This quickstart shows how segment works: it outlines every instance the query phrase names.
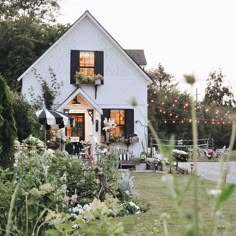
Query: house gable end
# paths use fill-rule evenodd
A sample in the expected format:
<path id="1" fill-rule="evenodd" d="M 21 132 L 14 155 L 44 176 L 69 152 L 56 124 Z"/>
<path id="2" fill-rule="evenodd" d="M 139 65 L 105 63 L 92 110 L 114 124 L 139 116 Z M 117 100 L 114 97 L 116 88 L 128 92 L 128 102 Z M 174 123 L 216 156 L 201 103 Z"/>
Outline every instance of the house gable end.
<path id="1" fill-rule="evenodd" d="M 31 71 L 34 66 L 36 66 L 39 61 L 40 61 L 54 48 L 63 40 L 63 38 L 68 36 L 73 29 L 77 28 L 78 24 L 81 22 L 87 17 L 101 30 L 120 51 L 123 55 L 123 56 L 127 58 L 130 62 L 139 72 L 140 73 L 142 73 L 142 77 L 145 78 L 148 83 L 151 83 L 151 79 L 149 77 L 145 72 L 138 64 L 119 44 L 102 26 L 90 13 L 89 11 L 85 11 L 85 13 L 70 27 L 69 28 L 55 43 L 41 56 L 21 75 L 18 79 L 19 82 L 27 73 Z M 71 79 L 72 77 L 72 68 L 71 70 Z M 71 50 L 74 50 L 72 47 Z"/>

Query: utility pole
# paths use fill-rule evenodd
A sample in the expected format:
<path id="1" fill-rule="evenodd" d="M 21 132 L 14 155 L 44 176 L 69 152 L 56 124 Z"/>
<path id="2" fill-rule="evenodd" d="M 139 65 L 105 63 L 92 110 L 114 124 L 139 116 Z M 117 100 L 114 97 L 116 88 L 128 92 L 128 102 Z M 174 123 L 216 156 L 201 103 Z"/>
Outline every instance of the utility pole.
<path id="1" fill-rule="evenodd" d="M 198 89 L 196 87 L 196 105 L 198 101 L 198 95 L 201 95 L 198 93 Z"/>

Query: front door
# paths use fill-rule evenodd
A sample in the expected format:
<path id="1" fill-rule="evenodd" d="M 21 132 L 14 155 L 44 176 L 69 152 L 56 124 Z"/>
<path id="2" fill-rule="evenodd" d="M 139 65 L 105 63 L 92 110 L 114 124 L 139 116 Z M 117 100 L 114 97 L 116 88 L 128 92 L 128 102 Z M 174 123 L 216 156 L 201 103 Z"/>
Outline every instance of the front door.
<path id="1" fill-rule="evenodd" d="M 66 150 L 69 154 L 78 155 L 83 147 L 80 141 L 85 140 L 85 115 L 83 114 L 70 114 L 71 117 L 74 118 L 75 125 L 72 127 L 66 128 L 66 136 L 71 137 L 71 143 L 67 144 L 66 146 Z"/>
<path id="2" fill-rule="evenodd" d="M 74 126 L 74 127 L 67 128 L 66 131 L 66 136 L 71 137 L 79 137 L 80 142 L 81 140 L 85 140 L 85 115 L 83 114 L 70 114 L 71 117 L 74 118 L 75 125 Z"/>

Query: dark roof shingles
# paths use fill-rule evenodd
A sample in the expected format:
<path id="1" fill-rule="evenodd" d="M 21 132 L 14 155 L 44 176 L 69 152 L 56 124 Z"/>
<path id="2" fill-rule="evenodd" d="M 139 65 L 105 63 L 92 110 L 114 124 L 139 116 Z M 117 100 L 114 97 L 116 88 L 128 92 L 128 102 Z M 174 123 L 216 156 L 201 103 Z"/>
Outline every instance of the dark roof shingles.
<path id="1" fill-rule="evenodd" d="M 142 49 L 125 49 L 125 51 L 138 65 L 143 66 L 147 65 L 147 62 L 145 57 L 144 50 Z"/>

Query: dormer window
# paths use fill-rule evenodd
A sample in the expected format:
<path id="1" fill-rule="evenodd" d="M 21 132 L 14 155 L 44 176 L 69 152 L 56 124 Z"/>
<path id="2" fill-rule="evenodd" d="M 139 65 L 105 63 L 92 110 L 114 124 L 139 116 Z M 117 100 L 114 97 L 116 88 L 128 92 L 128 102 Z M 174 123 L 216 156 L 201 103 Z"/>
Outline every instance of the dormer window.
<path id="1" fill-rule="evenodd" d="M 98 74 L 104 76 L 104 66 L 103 51 L 93 51 L 71 50 L 71 77 L 70 79 L 72 84 L 75 84 L 75 77 L 76 72 L 81 72 L 85 75 L 84 76 L 93 78 Z"/>

